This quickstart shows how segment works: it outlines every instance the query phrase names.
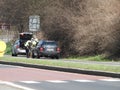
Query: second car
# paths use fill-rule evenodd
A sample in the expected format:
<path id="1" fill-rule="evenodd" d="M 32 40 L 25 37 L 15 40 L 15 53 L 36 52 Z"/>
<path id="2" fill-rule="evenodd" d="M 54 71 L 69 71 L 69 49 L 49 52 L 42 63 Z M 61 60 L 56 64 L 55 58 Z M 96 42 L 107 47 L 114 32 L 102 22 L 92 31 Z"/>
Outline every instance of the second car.
<path id="1" fill-rule="evenodd" d="M 60 57 L 60 51 L 61 51 L 59 47 L 58 46 L 58 45 L 56 41 L 43 40 L 39 41 L 36 47 L 35 48 L 34 50 L 33 48 L 32 55 L 33 58 L 38 57 L 36 58 L 45 57 L 49 57 L 59 59 Z"/>

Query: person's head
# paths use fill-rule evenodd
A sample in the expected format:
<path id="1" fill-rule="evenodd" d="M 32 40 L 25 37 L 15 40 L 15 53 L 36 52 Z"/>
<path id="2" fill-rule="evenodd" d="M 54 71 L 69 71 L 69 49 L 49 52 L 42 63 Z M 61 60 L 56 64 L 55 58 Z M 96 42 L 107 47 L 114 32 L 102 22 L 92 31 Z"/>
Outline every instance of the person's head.
<path id="1" fill-rule="evenodd" d="M 31 38 L 31 41 L 34 41 L 34 38 Z"/>
<path id="2" fill-rule="evenodd" d="M 33 39 L 36 39 L 36 35 L 33 35 Z"/>

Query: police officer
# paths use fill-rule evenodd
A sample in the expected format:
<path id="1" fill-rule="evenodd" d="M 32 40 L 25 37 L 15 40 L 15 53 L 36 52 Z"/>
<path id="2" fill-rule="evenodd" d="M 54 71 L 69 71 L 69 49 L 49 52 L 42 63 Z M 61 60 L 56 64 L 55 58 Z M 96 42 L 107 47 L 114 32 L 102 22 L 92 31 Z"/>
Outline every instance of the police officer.
<path id="1" fill-rule="evenodd" d="M 30 39 L 32 40 L 28 40 L 25 44 L 26 50 L 26 55 L 28 59 L 31 55 L 32 57 L 32 52 L 33 50 L 36 46 L 38 42 L 38 40 L 34 34 L 33 38 Z"/>
<path id="2" fill-rule="evenodd" d="M 31 40 L 33 47 L 35 47 L 37 45 L 38 41 L 38 40 L 34 34 L 33 37 Z"/>
<path id="3" fill-rule="evenodd" d="M 32 44 L 31 40 L 29 40 L 25 43 L 24 47 L 25 45 L 26 53 L 26 57 L 29 58 L 31 53 Z"/>

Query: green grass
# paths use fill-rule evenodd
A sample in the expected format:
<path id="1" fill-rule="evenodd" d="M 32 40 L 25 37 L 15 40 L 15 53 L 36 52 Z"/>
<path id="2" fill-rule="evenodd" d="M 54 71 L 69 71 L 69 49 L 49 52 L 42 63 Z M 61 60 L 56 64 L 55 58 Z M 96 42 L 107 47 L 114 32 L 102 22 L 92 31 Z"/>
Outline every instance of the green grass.
<path id="1" fill-rule="evenodd" d="M 11 43 L 9 42 L 5 44 L 7 45 L 6 49 L 5 54 L 10 55 L 11 53 Z"/>
<path id="2" fill-rule="evenodd" d="M 76 62 L 68 62 L 60 60 L 51 60 L 47 59 L 49 60 L 44 59 L 46 60 L 40 59 L 33 59 L 29 58 L 31 59 L 24 58 L 18 57 L 20 58 L 12 57 L 7 58 L 9 57 L 1 57 L 0 60 L 5 61 L 13 62 L 17 62 L 29 64 L 31 64 L 43 65 L 52 66 L 60 67 L 71 68 L 83 69 L 92 70 L 98 70 L 102 71 L 115 72 L 120 73 L 120 66 L 109 66 L 105 65 L 91 64 L 83 64 Z"/>
<path id="3" fill-rule="evenodd" d="M 73 60 L 81 60 L 94 61 L 103 61 L 101 62 L 106 61 L 115 61 L 113 60 L 104 58 L 102 55 L 98 55 L 94 56 L 80 56 L 82 57 L 75 56 L 69 57 L 66 59 Z"/>

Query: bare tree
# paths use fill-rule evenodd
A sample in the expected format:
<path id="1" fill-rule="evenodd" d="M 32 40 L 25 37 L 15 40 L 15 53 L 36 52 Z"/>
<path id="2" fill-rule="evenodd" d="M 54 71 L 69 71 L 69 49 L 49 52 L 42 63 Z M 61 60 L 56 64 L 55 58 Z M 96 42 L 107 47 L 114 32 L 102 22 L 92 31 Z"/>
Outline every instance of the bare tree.
<path id="1" fill-rule="evenodd" d="M 27 22 L 28 18 L 27 20 L 28 16 L 27 14 L 28 6 L 28 1 L 26 0 L 3 0 L 4 3 L 2 7 L 0 8 L 2 8 L 1 12 L 2 16 L 2 19 L 6 22 L 8 22 L 12 24 L 13 25 L 18 26 L 19 33 L 20 32 L 24 31 L 24 24 Z"/>

